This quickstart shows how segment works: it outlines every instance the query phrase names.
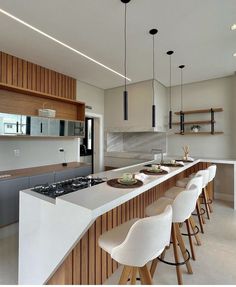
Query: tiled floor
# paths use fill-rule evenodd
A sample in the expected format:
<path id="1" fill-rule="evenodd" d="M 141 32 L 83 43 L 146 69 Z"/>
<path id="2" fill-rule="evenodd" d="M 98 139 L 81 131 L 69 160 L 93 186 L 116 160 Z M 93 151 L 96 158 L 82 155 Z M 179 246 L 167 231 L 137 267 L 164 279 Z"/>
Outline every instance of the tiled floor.
<path id="1" fill-rule="evenodd" d="M 208 220 L 205 226 L 205 234 L 201 236 L 202 242 L 202 246 L 196 246 L 195 250 L 196 250 L 197 259 L 195 262 L 191 261 L 194 274 L 190 275 L 186 273 L 184 266 L 182 267 L 184 284 L 236 284 L 236 211 L 234 211 L 231 204 L 220 201 L 214 201 L 214 211 L 210 223 Z M 0 284 L 17 284 L 17 262 L 18 246 L 17 225 L 12 226 L 0 231 Z M 175 270 L 176 268 L 160 263 L 154 278 L 154 284 L 177 284 Z M 120 276 L 121 269 L 119 269 L 104 283 L 109 284 L 117 284 Z M 167 253 L 166 258 L 172 259 L 172 248 Z"/>
<path id="2" fill-rule="evenodd" d="M 17 263 L 18 257 L 18 226 L 17 224 L 13 224 L 13 225 L 0 229 L 0 285 L 13 284 L 17 284 L 18 270 L 18 261 Z"/>

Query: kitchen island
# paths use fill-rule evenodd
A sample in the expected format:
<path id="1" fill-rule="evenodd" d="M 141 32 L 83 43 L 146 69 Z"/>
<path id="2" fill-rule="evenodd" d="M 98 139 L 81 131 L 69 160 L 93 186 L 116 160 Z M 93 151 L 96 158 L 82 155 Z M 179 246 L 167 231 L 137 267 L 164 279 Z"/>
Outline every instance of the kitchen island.
<path id="1" fill-rule="evenodd" d="M 138 188 L 126 189 L 113 188 L 104 183 L 52 199 L 28 190 L 22 191 L 20 195 L 20 219 L 19 242 L 19 284 L 101 284 L 118 268 L 118 264 L 111 259 L 109 255 L 100 249 L 97 243 L 100 234 L 126 221 L 136 217 L 144 217 L 145 207 L 164 194 L 167 189 L 175 185 L 176 180 L 184 177 L 200 169 L 207 168 L 210 163 L 199 159 L 180 167 L 173 167 L 168 174 L 156 176 L 144 176 L 139 173 L 146 163 L 96 174 L 96 176 L 105 177 L 109 179 L 120 177 L 125 172 L 135 173 L 138 177 L 142 178 L 144 185 Z"/>

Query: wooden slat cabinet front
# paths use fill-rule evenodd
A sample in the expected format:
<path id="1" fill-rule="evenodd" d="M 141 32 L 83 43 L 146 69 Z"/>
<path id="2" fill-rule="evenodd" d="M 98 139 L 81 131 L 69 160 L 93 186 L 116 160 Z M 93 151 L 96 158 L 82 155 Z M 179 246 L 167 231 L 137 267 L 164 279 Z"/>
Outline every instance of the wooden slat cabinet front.
<path id="1" fill-rule="evenodd" d="M 118 264 L 98 246 L 98 237 L 104 232 L 111 229 L 124 222 L 136 217 L 141 218 L 145 217 L 145 207 L 163 195 L 166 190 L 175 185 L 176 181 L 189 175 L 194 172 L 196 172 L 200 169 L 206 168 L 210 165 L 207 163 L 199 163 L 174 177 L 162 183 L 116 208 L 97 218 L 94 224 L 89 229 L 73 250 L 70 255 L 73 259 L 69 266 L 67 261 L 64 262 L 47 283 L 48 284 L 72 284 L 76 285 L 81 284 L 103 284 L 106 279 L 118 268 Z M 71 271 L 73 275 L 72 282 L 69 280 Z M 66 276 L 61 276 L 60 273 L 68 275 Z"/>

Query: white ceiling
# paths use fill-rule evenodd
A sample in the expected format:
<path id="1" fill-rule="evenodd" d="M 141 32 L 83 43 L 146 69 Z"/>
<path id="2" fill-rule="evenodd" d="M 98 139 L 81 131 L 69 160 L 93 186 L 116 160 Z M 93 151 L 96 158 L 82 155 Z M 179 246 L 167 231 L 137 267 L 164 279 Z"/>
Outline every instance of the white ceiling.
<path id="1" fill-rule="evenodd" d="M 152 28 L 159 29 L 156 43 L 156 59 L 157 79 L 167 87 L 169 81 L 168 60 L 165 51 L 172 49 L 176 52 L 173 57 L 173 84 L 179 84 L 180 76 L 178 65 L 182 64 L 186 65 L 184 80 L 187 83 L 230 75 L 236 71 L 236 58 L 232 56 L 236 49 L 236 31 L 231 31 L 230 26 L 236 22 L 236 0 L 132 0 L 128 5 L 128 75 L 134 83 L 152 78 L 152 39 L 148 32 Z M 0 7 L 8 12 L 78 50 L 99 61 L 113 69 L 123 74 L 123 31 L 124 5 L 118 0 L 4 0 L 0 0 Z M 93 63 L 73 52 L 57 44 L 17 22 L 0 13 L 0 50 L 1 50 L 74 77 L 80 80 L 105 89 L 122 85 L 124 81 L 121 77 Z"/>

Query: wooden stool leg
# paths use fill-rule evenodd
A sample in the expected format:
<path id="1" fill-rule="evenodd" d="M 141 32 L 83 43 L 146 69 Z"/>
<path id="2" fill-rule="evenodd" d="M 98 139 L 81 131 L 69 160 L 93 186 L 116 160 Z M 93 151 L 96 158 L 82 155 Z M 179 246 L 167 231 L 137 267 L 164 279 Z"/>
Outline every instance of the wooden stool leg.
<path id="1" fill-rule="evenodd" d="M 199 202 L 198 200 L 196 204 L 196 209 L 199 223 L 201 231 L 201 233 L 204 233 L 203 223 L 201 214 L 200 211 L 201 213 L 200 209 Z"/>
<path id="2" fill-rule="evenodd" d="M 176 223 L 172 223 L 172 229 L 171 233 L 172 237 L 173 246 L 175 261 L 175 263 L 179 263 L 180 262 L 178 252 L 178 247 L 176 233 L 177 225 Z M 181 266 L 176 266 L 176 270 L 178 282 L 179 285 L 182 285 L 183 283 L 182 277 L 182 273 L 180 267 Z"/>
<path id="3" fill-rule="evenodd" d="M 199 208 L 200 214 L 201 212 L 201 202 L 199 197 L 198 202 Z M 205 224 L 206 222 L 205 223 L 204 215 L 201 215 L 202 223 Z M 203 192 L 202 195 L 203 197 Z M 204 204 L 204 199 L 203 202 Z"/>
<path id="4" fill-rule="evenodd" d="M 193 233 L 197 232 L 196 231 L 195 228 L 196 224 L 192 216 L 190 216 L 189 220 Z M 201 245 L 201 241 L 199 235 L 200 234 L 196 234 L 194 235 L 197 245 L 201 246 L 199 245 Z"/>
<path id="5" fill-rule="evenodd" d="M 144 266 L 139 268 L 139 271 L 142 285 L 153 285 L 153 281 L 151 275 L 147 266 L 147 265 Z"/>
<path id="6" fill-rule="evenodd" d="M 181 233 L 178 225 L 176 225 L 176 233 L 177 239 L 179 243 L 179 246 L 181 250 L 182 255 L 184 260 L 186 260 L 188 259 L 188 255 L 186 251 L 186 249 Z M 190 262 L 191 261 L 187 261 L 186 264 L 187 270 L 189 274 L 193 274 L 192 268 Z"/>
<path id="7" fill-rule="evenodd" d="M 152 261 L 151 265 L 150 272 L 152 279 L 153 277 L 157 267 L 158 262 L 159 262 L 158 258 L 156 258 Z M 165 248 L 161 255 L 161 259 L 164 260 L 165 255 L 166 251 L 167 248 Z"/>
<path id="8" fill-rule="evenodd" d="M 188 218 L 185 222 L 186 222 L 187 229 L 188 235 L 190 246 L 192 257 L 193 260 L 196 260 L 194 248 L 191 235 L 190 226 L 190 222 Z"/>
<path id="9" fill-rule="evenodd" d="M 210 213 L 214 213 L 213 212 L 212 204 L 210 203 L 209 202 L 209 198 L 211 198 L 210 194 L 209 196 L 210 192 L 209 190 L 210 188 L 210 184 L 211 184 L 210 182 L 207 186 L 206 190 L 207 192 L 208 204 L 210 212 Z"/>
<path id="10" fill-rule="evenodd" d="M 136 279 L 137 273 L 138 269 L 137 271 L 138 268 L 137 267 L 133 267 L 132 271 L 131 280 L 131 285 L 135 285 L 136 283 Z"/>
<path id="11" fill-rule="evenodd" d="M 128 266 L 124 266 L 119 282 L 119 285 L 126 285 L 130 275 L 132 268 L 133 267 Z"/>
<path id="12" fill-rule="evenodd" d="M 208 219 L 210 219 L 210 215 L 209 212 L 210 214 L 209 210 L 208 199 L 206 191 L 206 188 L 204 188 L 203 191 L 203 198 L 205 206 Z"/>

